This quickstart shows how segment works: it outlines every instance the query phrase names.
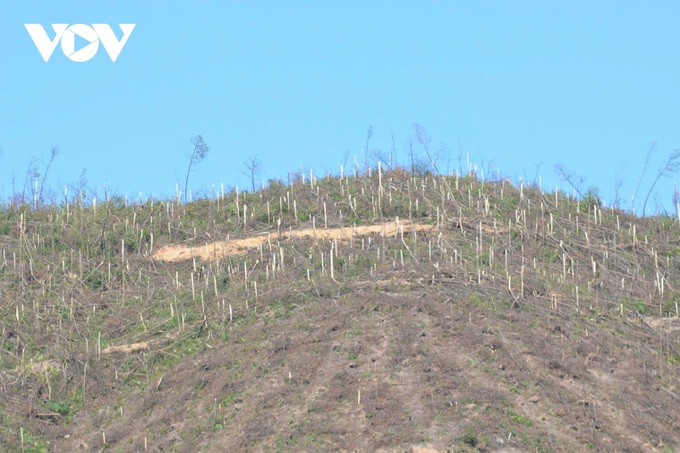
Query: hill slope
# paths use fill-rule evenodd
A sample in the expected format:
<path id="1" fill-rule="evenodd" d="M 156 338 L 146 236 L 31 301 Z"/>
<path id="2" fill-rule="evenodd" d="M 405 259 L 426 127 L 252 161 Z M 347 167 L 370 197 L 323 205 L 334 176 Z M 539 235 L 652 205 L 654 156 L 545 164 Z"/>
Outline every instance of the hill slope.
<path id="1" fill-rule="evenodd" d="M 0 370 L 0 445 L 8 451 L 403 451 L 417 444 L 455 451 L 673 451 L 680 449 L 680 321 L 679 317 L 680 227 L 671 218 L 638 218 L 535 188 L 467 178 L 419 176 L 396 171 L 347 178 L 299 179 L 290 185 L 274 182 L 258 193 L 224 195 L 187 204 L 160 200 L 128 205 L 122 198 L 86 205 L 81 198 L 61 207 L 7 207 L 0 214 L 0 284 L 2 339 Z"/>

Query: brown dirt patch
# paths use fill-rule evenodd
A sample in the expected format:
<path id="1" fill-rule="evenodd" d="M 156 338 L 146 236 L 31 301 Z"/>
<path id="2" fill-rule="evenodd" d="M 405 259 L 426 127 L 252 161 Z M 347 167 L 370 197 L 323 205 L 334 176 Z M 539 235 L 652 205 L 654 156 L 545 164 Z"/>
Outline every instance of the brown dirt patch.
<path id="1" fill-rule="evenodd" d="M 329 239 L 344 241 L 349 241 L 357 237 L 366 236 L 377 234 L 384 237 L 389 236 L 399 236 L 397 234 L 424 231 L 431 231 L 435 226 L 426 224 L 398 221 L 394 221 L 376 225 L 345 227 L 338 228 L 290 230 L 279 232 L 268 232 L 244 238 L 230 239 L 223 241 L 217 241 L 200 246 L 172 245 L 158 249 L 153 254 L 153 259 L 168 262 L 179 262 L 197 258 L 204 261 L 220 259 L 230 255 L 245 254 L 249 249 L 257 247 L 274 239 L 312 238 L 316 240 Z"/>

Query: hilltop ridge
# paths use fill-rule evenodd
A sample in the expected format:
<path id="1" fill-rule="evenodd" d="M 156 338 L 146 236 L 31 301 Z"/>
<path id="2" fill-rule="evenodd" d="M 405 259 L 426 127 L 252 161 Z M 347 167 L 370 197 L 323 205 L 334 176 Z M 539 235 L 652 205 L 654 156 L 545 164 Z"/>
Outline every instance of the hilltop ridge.
<path id="1" fill-rule="evenodd" d="M 398 169 L 344 177 L 310 178 L 300 174 L 288 184 L 275 180 L 258 192 L 224 194 L 184 204 L 175 200 L 151 200 L 134 205 L 117 198 L 90 205 L 77 198 L 61 206 L 8 206 L 0 209 L 0 284 L 2 339 L 0 377 L 0 446 L 9 451 L 379 451 L 402 451 L 422 445 L 447 451 L 678 451 L 680 447 L 680 279 L 680 224 L 666 216 L 642 218 L 602 206 L 593 198 L 583 200 L 508 181 L 412 173 Z"/>

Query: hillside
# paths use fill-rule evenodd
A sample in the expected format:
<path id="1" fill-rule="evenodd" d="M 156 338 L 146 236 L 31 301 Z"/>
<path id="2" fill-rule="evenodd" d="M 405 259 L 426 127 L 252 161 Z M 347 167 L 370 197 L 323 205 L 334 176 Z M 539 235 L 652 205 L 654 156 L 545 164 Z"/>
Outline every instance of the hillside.
<path id="1" fill-rule="evenodd" d="M 435 451 L 680 451 L 680 224 L 670 217 L 641 218 L 599 206 L 595 198 L 577 201 L 559 192 L 544 193 L 537 187 L 465 177 L 418 176 L 399 170 L 319 179 L 301 174 L 289 184 L 275 181 L 256 193 L 228 192 L 185 204 L 175 200 L 129 201 L 120 197 L 94 202 L 79 196 L 60 206 L 7 206 L 0 208 L 0 326 L 0 450 L 20 452 L 61 451 L 357 451 L 400 452 L 427 445 Z"/>

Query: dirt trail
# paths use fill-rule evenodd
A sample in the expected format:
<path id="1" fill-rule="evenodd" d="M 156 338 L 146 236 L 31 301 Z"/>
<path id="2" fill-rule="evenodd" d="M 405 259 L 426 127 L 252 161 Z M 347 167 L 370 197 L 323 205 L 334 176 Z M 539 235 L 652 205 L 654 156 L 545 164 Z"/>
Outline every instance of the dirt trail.
<path id="1" fill-rule="evenodd" d="M 383 236 L 397 236 L 400 231 L 406 233 L 422 231 L 430 231 L 436 226 L 426 224 L 403 221 L 393 221 L 375 225 L 320 229 L 322 228 L 282 231 L 280 235 L 276 232 L 268 232 L 244 238 L 218 241 L 199 246 L 172 245 L 160 248 L 153 253 L 153 259 L 168 262 L 178 262 L 197 258 L 204 261 L 220 259 L 226 256 L 246 253 L 248 249 L 260 246 L 274 238 L 288 239 L 303 237 L 309 237 L 317 240 L 322 239 L 351 240 L 355 237 L 376 234 Z"/>

